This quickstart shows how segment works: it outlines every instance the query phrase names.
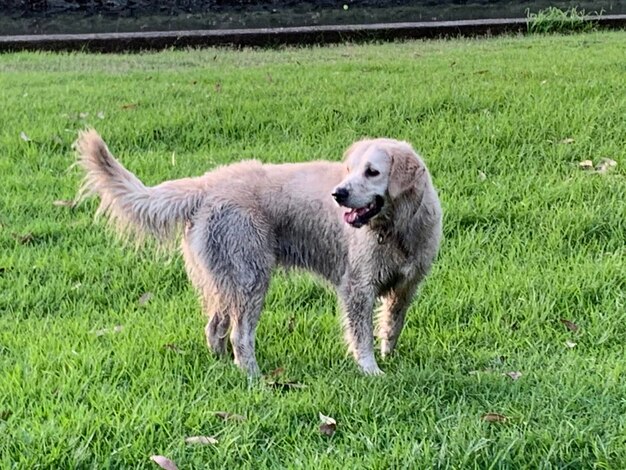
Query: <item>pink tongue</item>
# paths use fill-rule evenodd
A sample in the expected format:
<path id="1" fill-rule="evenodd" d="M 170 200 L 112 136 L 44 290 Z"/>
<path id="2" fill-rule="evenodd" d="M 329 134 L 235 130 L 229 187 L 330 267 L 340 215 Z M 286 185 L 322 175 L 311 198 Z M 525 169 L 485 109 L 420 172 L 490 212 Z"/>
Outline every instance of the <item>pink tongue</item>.
<path id="1" fill-rule="evenodd" d="M 366 212 L 367 212 L 367 207 L 362 207 L 364 208 L 359 208 L 353 209 L 343 214 L 345 222 L 350 223 L 354 222 L 357 218 L 358 217 Z"/>

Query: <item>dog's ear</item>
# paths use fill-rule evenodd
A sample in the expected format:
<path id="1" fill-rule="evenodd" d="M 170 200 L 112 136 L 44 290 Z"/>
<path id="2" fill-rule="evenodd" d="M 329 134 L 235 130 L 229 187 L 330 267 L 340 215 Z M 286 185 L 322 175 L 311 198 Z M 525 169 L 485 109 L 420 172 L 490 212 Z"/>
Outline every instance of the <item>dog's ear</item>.
<path id="1" fill-rule="evenodd" d="M 392 150 L 391 155 L 391 166 L 388 189 L 389 196 L 393 199 L 415 187 L 425 171 L 424 166 L 410 149 L 397 148 Z"/>

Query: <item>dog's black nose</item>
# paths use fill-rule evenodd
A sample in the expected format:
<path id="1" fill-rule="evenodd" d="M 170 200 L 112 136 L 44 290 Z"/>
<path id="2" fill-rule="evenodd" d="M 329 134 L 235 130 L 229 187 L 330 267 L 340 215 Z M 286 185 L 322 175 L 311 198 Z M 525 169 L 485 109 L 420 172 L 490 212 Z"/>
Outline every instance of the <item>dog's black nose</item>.
<path id="1" fill-rule="evenodd" d="M 349 196 L 349 191 L 344 188 L 337 188 L 332 194 L 335 200 L 339 203 L 345 202 Z"/>

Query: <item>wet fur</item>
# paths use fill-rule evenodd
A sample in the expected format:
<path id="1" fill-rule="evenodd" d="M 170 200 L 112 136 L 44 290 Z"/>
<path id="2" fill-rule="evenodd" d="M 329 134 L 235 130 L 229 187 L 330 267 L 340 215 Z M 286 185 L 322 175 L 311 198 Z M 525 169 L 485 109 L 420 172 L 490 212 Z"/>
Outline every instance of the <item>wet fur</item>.
<path id="1" fill-rule="evenodd" d="M 111 155 L 105 143 L 94 130 L 82 132 L 77 142 L 78 162 L 86 174 L 80 195 L 98 194 L 101 202 L 98 212 L 106 215 L 120 231 L 133 233 L 140 237 L 149 234 L 164 242 L 173 239 L 179 230 L 183 230 L 182 250 L 188 276 L 201 297 L 203 308 L 209 319 L 205 330 L 208 346 L 219 355 L 226 354 L 226 342 L 229 335 L 236 364 L 252 375 L 259 374 L 254 348 L 255 332 L 273 269 L 277 266 L 305 268 L 327 279 L 336 288 L 341 308 L 346 341 L 359 366 L 367 374 L 381 374 L 374 356 L 373 310 L 377 297 L 382 299 L 377 331 L 383 356 L 391 354 L 404 324 L 404 317 L 419 284 L 427 274 L 437 253 L 441 237 L 441 208 L 429 174 L 423 162 L 408 144 L 390 139 L 373 139 L 356 142 L 346 153 L 346 160 L 360 151 L 366 159 L 368 150 L 374 147 L 388 156 L 390 168 L 384 210 L 362 229 L 353 228 L 342 220 L 343 209 L 331 197 L 334 188 L 347 178 L 353 178 L 342 163 L 320 161 L 308 163 L 275 165 L 249 161 L 218 168 L 199 177 L 168 181 L 153 187 L 146 187 Z"/>

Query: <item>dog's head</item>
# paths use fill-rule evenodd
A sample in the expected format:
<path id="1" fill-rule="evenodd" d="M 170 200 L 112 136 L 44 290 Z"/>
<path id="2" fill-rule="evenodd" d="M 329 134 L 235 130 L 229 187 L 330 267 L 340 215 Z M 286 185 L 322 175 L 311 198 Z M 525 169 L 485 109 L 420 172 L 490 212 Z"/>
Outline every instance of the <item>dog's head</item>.
<path id="1" fill-rule="evenodd" d="M 349 224 L 357 228 L 361 227 L 367 224 L 373 219 L 386 211 L 388 206 L 395 200 L 415 190 L 426 167 L 408 143 L 391 139 L 365 139 L 355 143 L 343 154 L 348 173 L 341 183 L 334 188 L 332 195 L 338 204 L 349 209 L 344 215 L 344 220 Z"/>

